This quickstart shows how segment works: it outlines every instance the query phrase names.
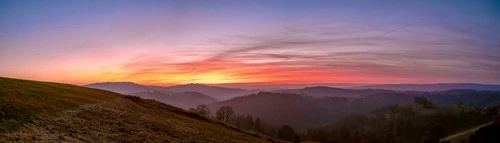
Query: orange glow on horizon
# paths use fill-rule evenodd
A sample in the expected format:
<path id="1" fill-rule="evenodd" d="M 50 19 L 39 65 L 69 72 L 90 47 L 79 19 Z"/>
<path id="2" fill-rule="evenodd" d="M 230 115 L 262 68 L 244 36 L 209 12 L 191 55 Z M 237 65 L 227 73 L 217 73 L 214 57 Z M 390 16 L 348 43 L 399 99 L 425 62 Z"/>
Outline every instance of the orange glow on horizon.
<path id="1" fill-rule="evenodd" d="M 36 80 L 51 81 L 82 85 L 98 82 L 121 82 L 125 81 L 148 85 L 172 85 L 193 83 L 208 84 L 255 83 L 276 84 L 328 83 L 403 83 L 436 82 L 433 78 L 427 78 L 423 77 L 416 80 L 412 77 L 398 76 L 386 74 L 373 74 L 362 71 L 342 68 L 324 67 L 301 63 L 292 65 L 283 64 L 272 61 L 254 63 L 236 59 L 212 60 L 205 60 L 191 61 L 179 63 L 172 63 L 167 59 L 160 58 L 153 56 L 144 55 L 145 59 L 122 60 L 122 59 L 103 64 L 99 63 L 100 58 L 96 58 L 88 61 L 83 60 L 79 61 L 78 65 L 74 65 L 74 60 L 67 63 L 61 62 L 60 67 L 52 68 L 47 68 L 38 72 L 32 73 L 17 72 L 9 73 L 13 77 L 24 78 Z"/>
<path id="2" fill-rule="evenodd" d="M 210 84 L 252 83 L 283 84 L 308 83 L 389 83 L 386 81 L 401 82 L 405 82 L 406 79 L 391 77 L 377 77 L 370 75 L 359 73 L 340 71 L 335 72 L 331 71 L 325 71 L 314 69 L 292 68 L 286 68 L 269 65 L 256 64 L 252 65 L 245 64 L 225 63 L 227 67 L 221 68 L 220 64 L 210 63 L 212 64 L 202 63 L 203 64 L 189 65 L 188 69 L 176 67 L 178 69 L 171 69 L 175 67 L 144 70 L 122 69 L 121 71 L 102 73 L 88 78 L 87 81 L 96 82 L 113 82 L 128 81 L 148 85 L 172 85 L 193 83 Z"/>

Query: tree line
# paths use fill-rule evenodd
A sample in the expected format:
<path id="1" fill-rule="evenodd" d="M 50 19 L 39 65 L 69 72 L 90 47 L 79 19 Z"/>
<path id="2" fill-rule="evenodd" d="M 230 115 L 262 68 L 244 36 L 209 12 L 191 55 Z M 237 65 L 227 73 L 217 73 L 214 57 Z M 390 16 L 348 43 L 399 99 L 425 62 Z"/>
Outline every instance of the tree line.
<path id="1" fill-rule="evenodd" d="M 269 124 L 265 122 L 261 119 L 257 117 L 255 118 L 251 115 L 237 115 L 233 108 L 229 106 L 222 106 L 215 112 L 215 116 L 211 116 L 210 108 L 206 104 L 201 104 L 196 107 L 189 109 L 189 111 L 218 121 L 226 124 L 235 126 L 239 128 L 256 132 L 278 139 L 286 141 L 292 141 L 296 142 L 300 141 L 300 137 L 291 126 L 285 125 L 280 126 L 280 127 Z"/>

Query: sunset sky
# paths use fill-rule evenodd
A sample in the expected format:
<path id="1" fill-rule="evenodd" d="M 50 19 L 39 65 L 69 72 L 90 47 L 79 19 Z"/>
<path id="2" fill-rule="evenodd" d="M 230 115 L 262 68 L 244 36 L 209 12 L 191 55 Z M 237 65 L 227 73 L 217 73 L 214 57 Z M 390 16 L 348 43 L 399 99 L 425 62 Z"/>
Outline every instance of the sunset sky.
<path id="1" fill-rule="evenodd" d="M 397 0 L 389 1 L 320 1 L 310 0 L 296 1 L 262 0 L 252 1 L 230 0 L 191 1 L 113 0 L 98 1 L 88 0 L 77 1 L 69 0 L 1 0 L 0 5 L 0 76 L 80 84 L 108 81 L 130 81 L 145 84 L 165 85 L 191 83 L 400 83 L 441 83 L 458 82 L 500 84 L 500 2 L 481 0 L 420 1 L 406 2 Z"/>

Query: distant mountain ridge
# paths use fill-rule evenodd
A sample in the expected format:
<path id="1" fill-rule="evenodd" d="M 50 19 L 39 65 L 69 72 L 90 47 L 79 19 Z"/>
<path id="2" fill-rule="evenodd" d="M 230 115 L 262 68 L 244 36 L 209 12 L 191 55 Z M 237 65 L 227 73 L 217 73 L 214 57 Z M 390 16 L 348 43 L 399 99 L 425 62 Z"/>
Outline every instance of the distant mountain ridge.
<path id="1" fill-rule="evenodd" d="M 435 84 L 385 84 L 369 85 L 363 86 L 353 87 L 353 89 L 383 89 L 388 90 L 407 91 L 444 91 L 458 89 L 464 89 L 479 90 L 496 91 L 500 91 L 500 85 L 487 84 L 467 83 L 439 83 Z"/>
<path id="2" fill-rule="evenodd" d="M 257 91 L 234 88 L 228 88 L 224 87 L 212 86 L 200 84 L 190 84 L 170 86 L 151 86 L 141 85 L 136 83 L 130 82 L 102 82 L 100 83 L 96 83 L 85 85 L 83 86 L 87 87 L 99 89 L 106 90 L 119 93 L 124 94 L 132 95 L 136 93 L 151 92 L 156 92 L 154 91 L 162 92 L 170 94 L 175 94 L 187 92 L 196 92 L 204 94 L 214 98 L 218 100 L 224 100 L 239 96 L 248 95 Z"/>
<path id="3" fill-rule="evenodd" d="M 110 91 L 122 94 L 127 94 L 139 92 L 144 92 L 148 91 L 149 88 L 150 87 L 131 82 L 98 82 L 100 83 L 96 83 L 85 85 L 83 86 L 86 87 Z"/>
<path id="4" fill-rule="evenodd" d="M 187 92 L 185 91 L 197 92 L 205 94 L 215 98 L 219 100 L 226 100 L 235 97 L 246 95 L 257 92 L 255 91 L 236 88 L 230 88 L 215 86 L 206 85 L 202 84 L 186 84 L 184 85 L 179 85 L 167 87 L 166 90 L 176 92 Z"/>
<path id="5" fill-rule="evenodd" d="M 271 91 L 269 92 L 278 93 L 289 93 L 319 97 L 356 97 L 363 96 L 380 93 L 390 93 L 395 92 L 391 90 L 371 89 L 347 89 L 331 87 L 323 86 L 317 86 L 315 87 L 308 87 L 301 89 L 291 89 L 277 90 Z"/>
<path id="6" fill-rule="evenodd" d="M 200 104 L 206 104 L 213 103 L 217 101 L 218 100 L 214 98 L 199 92 L 187 92 L 169 93 L 154 91 L 152 92 L 143 92 L 133 93 L 130 95 L 136 96 L 147 99 L 153 99 L 160 102 L 166 103 L 173 106 L 185 109 L 193 108 Z"/>
<path id="7" fill-rule="evenodd" d="M 325 86 L 319 86 L 307 87 L 296 89 L 268 89 L 250 90 L 238 88 L 230 88 L 218 86 L 199 84 L 190 84 L 170 86 L 146 86 L 131 82 L 104 82 L 100 83 L 96 83 L 87 85 L 84 86 L 111 91 L 123 94 L 129 94 L 159 91 L 170 94 L 175 94 L 187 92 L 196 92 L 204 94 L 214 98 L 220 101 L 263 91 L 277 93 L 289 93 L 319 97 L 357 97 L 380 93 L 390 93 L 398 91 L 445 91 L 458 89 L 475 90 L 500 91 L 500 85 L 479 84 L 471 83 L 450 83 L 428 84 L 381 84 L 360 86 L 349 88 L 340 88 Z"/>

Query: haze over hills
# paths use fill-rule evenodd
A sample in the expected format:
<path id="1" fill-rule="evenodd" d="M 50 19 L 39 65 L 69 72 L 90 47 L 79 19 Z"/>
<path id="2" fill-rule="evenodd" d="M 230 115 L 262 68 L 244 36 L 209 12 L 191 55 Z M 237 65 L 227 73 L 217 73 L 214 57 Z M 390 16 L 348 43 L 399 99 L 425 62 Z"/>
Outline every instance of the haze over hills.
<path id="1" fill-rule="evenodd" d="M 193 108 L 201 104 L 206 104 L 213 103 L 217 101 L 218 100 L 207 95 L 197 92 L 192 92 L 188 91 L 182 92 L 174 92 L 168 93 L 156 91 L 152 91 L 154 92 L 140 92 L 129 94 L 131 95 L 139 97 L 146 99 L 153 99 L 157 101 L 161 102 L 177 107 L 185 109 Z"/>
<path id="2" fill-rule="evenodd" d="M 500 85 L 485 84 L 467 83 L 439 83 L 437 84 L 383 84 L 369 85 L 353 87 L 355 89 L 384 89 L 388 90 L 409 91 L 443 91 L 457 89 L 462 89 L 481 90 L 496 91 L 500 91 Z"/>
<path id="3" fill-rule="evenodd" d="M 306 87 L 302 89 L 287 89 L 270 91 L 270 92 L 279 93 L 290 93 L 303 95 L 307 95 L 317 97 L 356 97 L 370 95 L 378 93 L 390 93 L 395 92 L 390 90 L 370 89 L 356 90 L 350 89 L 346 89 L 330 87 L 322 86 L 318 86 L 316 87 Z"/>
<path id="4" fill-rule="evenodd" d="M 369 98 L 378 98 L 382 95 L 393 95 L 398 94 L 413 95 L 397 100 L 404 100 L 404 102 L 399 101 L 394 103 L 406 103 L 411 102 L 413 97 L 417 95 L 423 95 L 438 94 L 436 93 L 412 92 L 405 92 L 406 90 L 419 91 L 445 91 L 445 94 L 452 93 L 445 90 L 460 88 L 478 90 L 495 90 L 498 85 L 468 84 L 414 84 L 416 85 L 406 84 L 377 85 L 357 87 L 354 89 L 346 89 L 323 86 L 307 87 L 300 89 L 286 89 L 274 90 L 270 89 L 252 90 L 248 90 L 236 88 L 229 88 L 216 86 L 212 86 L 200 84 L 193 84 L 179 85 L 167 87 L 159 86 L 147 86 L 129 82 L 105 82 L 86 85 L 88 87 L 106 90 L 145 98 L 152 99 L 178 107 L 188 109 L 200 104 L 207 104 L 242 96 L 262 91 L 274 93 L 286 93 L 310 96 L 318 98 L 325 97 L 338 97 L 357 98 L 367 96 L 378 95 L 374 97 L 366 97 Z M 440 103 L 456 103 L 460 101 L 465 101 L 474 102 L 478 98 L 470 99 L 469 97 L 465 96 L 448 99 L 435 96 L 428 97 Z M 378 101 L 370 105 L 378 104 L 383 105 L 391 104 L 392 101 L 386 101 L 388 102 Z M 375 108 L 381 106 L 368 106 Z M 366 107 L 362 110 L 366 113 Z M 385 89 L 376 89 L 378 88 L 387 88 Z"/>
<path id="5" fill-rule="evenodd" d="M 224 100 L 257 92 L 262 91 L 277 93 L 287 93 L 300 94 L 318 97 L 353 97 L 364 96 L 379 93 L 391 93 L 399 91 L 445 91 L 457 89 L 482 90 L 489 91 L 500 91 L 500 85 L 476 84 L 449 83 L 443 84 L 382 84 L 359 86 L 348 88 L 341 88 L 325 86 L 313 86 L 291 89 L 276 89 L 272 86 L 265 88 L 250 90 L 238 88 L 231 88 L 200 84 L 190 84 L 170 86 L 152 86 L 154 85 L 146 86 L 131 82 L 105 82 L 101 83 L 96 83 L 83 86 L 106 90 L 124 94 L 132 94 L 142 92 L 161 92 L 167 94 L 177 94 L 185 92 L 196 92 L 204 94 L 217 99 L 218 100 Z"/>
<path id="6" fill-rule="evenodd" d="M 95 83 L 86 85 L 83 86 L 87 87 L 92 88 L 105 90 L 114 92 L 122 94 L 128 94 L 140 92 L 145 92 L 149 91 L 149 88 L 146 86 L 131 82 L 103 82 L 99 83 Z"/>
<path id="7" fill-rule="evenodd" d="M 235 97 L 246 95 L 257 92 L 255 91 L 248 90 L 236 88 L 228 88 L 224 87 L 212 86 L 200 84 L 187 84 L 185 85 L 181 85 L 171 86 L 166 88 L 167 91 L 180 92 L 187 92 L 185 91 L 197 92 L 202 93 L 215 98 L 219 100 L 224 100 L 229 99 Z"/>
<path id="8" fill-rule="evenodd" d="M 136 83 L 128 82 L 105 82 L 101 83 L 97 83 L 85 85 L 83 86 L 93 88 L 106 90 L 124 94 L 133 94 L 141 92 L 152 92 L 156 91 L 163 92 L 169 94 L 175 94 L 187 92 L 196 92 L 204 94 L 214 98 L 218 100 L 225 100 L 234 97 L 241 96 L 256 92 L 256 91 L 242 89 L 236 88 L 228 88 L 224 87 L 212 86 L 200 84 L 190 84 L 170 86 L 149 86 L 141 85 Z"/>
<path id="9" fill-rule="evenodd" d="M 299 89 L 309 87 L 325 86 L 329 87 L 344 88 L 349 88 L 367 85 L 371 85 L 369 84 L 357 83 L 288 83 L 290 84 L 282 83 L 228 83 L 224 84 L 212 84 L 215 86 L 225 87 L 232 88 L 238 88 L 250 90 L 259 90 L 270 91 L 274 90 L 293 89 Z"/>
<path id="10" fill-rule="evenodd" d="M 162 103 L 131 96 L 124 96 L 116 93 L 100 90 L 65 84 L 33 81 L 4 78 L 0 78 L 0 140 L 11 142 L 204 142 L 274 142 L 273 140 L 249 134 L 240 130 L 226 126 L 203 117 Z"/>

